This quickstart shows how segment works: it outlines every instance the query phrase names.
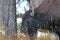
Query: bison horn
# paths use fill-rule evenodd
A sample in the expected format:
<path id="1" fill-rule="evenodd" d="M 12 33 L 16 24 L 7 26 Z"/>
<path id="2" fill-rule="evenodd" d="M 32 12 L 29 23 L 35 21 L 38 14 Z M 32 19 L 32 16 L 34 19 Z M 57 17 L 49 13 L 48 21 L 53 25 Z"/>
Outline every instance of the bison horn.
<path id="1" fill-rule="evenodd" d="M 31 0 L 30 3 L 32 7 L 32 11 L 31 16 L 34 16 L 34 8 Z"/>

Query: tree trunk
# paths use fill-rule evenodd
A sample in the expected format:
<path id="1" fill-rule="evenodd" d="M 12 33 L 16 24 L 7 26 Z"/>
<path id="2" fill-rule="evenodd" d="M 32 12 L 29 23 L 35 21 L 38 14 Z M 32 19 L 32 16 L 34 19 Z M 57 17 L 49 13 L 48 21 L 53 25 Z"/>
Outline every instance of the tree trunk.
<path id="1" fill-rule="evenodd" d="M 3 0 L 0 0 L 0 27 L 4 26 L 3 25 Z"/>
<path id="2" fill-rule="evenodd" d="M 8 39 L 6 40 L 10 40 L 11 37 L 15 37 L 17 33 L 16 20 L 16 0 L 4 0 L 4 21 L 6 32 L 5 32 Z M 14 40 L 15 40 L 15 39 L 14 38 Z"/>

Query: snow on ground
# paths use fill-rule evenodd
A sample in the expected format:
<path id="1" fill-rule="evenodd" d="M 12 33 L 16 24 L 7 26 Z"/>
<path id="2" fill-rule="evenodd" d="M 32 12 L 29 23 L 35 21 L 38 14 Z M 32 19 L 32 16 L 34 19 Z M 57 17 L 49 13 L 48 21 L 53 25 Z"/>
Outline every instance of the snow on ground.
<path id="1" fill-rule="evenodd" d="M 58 35 L 54 33 L 46 32 L 45 33 L 43 32 L 37 31 L 37 37 L 39 38 L 40 37 L 44 37 L 44 38 L 49 36 L 51 39 L 51 40 L 55 40 L 58 39 L 59 40 L 59 39 Z"/>

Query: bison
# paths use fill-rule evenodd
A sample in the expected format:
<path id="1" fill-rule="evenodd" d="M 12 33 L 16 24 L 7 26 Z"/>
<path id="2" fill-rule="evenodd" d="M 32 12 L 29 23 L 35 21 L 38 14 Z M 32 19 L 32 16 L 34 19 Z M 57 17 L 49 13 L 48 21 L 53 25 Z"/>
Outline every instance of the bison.
<path id="1" fill-rule="evenodd" d="M 27 11 L 23 16 L 22 21 L 22 25 L 21 29 L 24 34 L 29 34 L 30 37 L 34 36 L 35 33 L 36 35 L 37 30 L 40 28 L 45 30 L 49 30 L 51 33 L 52 31 L 58 34 L 60 38 L 60 0 L 43 0 L 40 5 L 36 8 L 37 7 L 33 6 L 35 8 L 34 11 L 34 16 L 31 15 L 32 11 L 32 10 Z M 31 1 L 32 0 L 30 0 L 30 1 Z M 30 3 L 30 2 L 29 1 L 29 3 Z"/>

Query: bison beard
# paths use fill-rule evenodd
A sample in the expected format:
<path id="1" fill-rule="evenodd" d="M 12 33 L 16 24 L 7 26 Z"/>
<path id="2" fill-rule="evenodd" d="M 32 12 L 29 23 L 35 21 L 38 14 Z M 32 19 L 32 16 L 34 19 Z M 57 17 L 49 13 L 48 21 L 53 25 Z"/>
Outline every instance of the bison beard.
<path id="1" fill-rule="evenodd" d="M 35 11 L 35 12 L 34 16 L 32 16 L 29 14 L 33 11 L 31 10 L 27 11 L 23 16 L 22 20 L 22 24 L 21 31 L 25 34 L 27 34 L 28 33 L 30 37 L 31 37 L 35 36 L 33 35 L 37 33 L 37 29 L 41 28 L 42 29 L 46 30 L 46 29 L 50 31 L 51 33 L 54 29 L 56 34 L 57 33 L 60 37 L 60 20 L 59 19 L 55 19 L 54 16 L 52 21 L 51 19 L 51 15 L 50 17 L 48 13 L 46 14 L 45 14 L 38 12 Z M 54 27 L 57 26 L 56 28 Z M 51 26 L 52 26 L 52 27 L 51 28 Z"/>

